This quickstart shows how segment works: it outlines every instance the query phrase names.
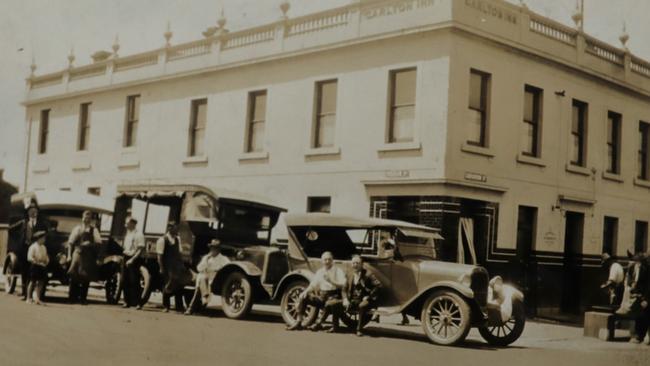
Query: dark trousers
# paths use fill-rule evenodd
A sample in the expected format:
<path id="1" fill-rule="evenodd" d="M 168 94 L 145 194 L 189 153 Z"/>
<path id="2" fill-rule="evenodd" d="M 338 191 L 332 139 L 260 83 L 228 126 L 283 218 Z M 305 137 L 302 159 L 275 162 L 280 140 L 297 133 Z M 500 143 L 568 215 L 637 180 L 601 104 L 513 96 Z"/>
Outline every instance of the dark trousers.
<path id="1" fill-rule="evenodd" d="M 84 281 L 77 279 L 73 278 L 70 282 L 69 287 L 69 300 L 72 302 L 87 303 L 87 297 L 89 286 L 89 281 Z"/>
<path id="2" fill-rule="evenodd" d="M 182 311 L 184 310 L 183 299 L 183 295 L 182 290 L 179 290 L 171 294 L 167 294 L 163 292 L 163 299 L 162 297 L 163 307 L 166 309 L 170 309 L 171 304 L 170 303 L 171 298 L 173 295 L 174 299 L 175 307 L 177 311 Z"/>
<path id="3" fill-rule="evenodd" d="M 313 306 L 317 309 L 321 310 L 320 316 L 317 319 L 317 323 L 323 323 L 331 313 L 333 317 L 333 325 L 337 328 L 342 308 L 342 302 L 339 291 L 321 291 L 317 293 L 311 293 L 306 296 L 304 300 L 300 301 L 297 307 L 298 317 L 297 321 L 302 321 L 302 319 L 305 307 L 309 305 Z"/>
<path id="4" fill-rule="evenodd" d="M 645 309 L 641 310 L 640 314 L 636 317 L 635 317 L 633 333 L 633 337 L 641 341 L 643 341 L 650 327 L 650 305 Z"/>
<path id="5" fill-rule="evenodd" d="M 141 305 L 140 282 L 139 284 L 140 276 L 140 270 L 141 262 L 138 258 L 129 266 L 126 265 L 126 261 L 130 260 L 132 256 L 125 256 L 124 258 L 125 264 L 123 268 L 124 301 L 129 306 L 136 306 Z"/>
<path id="6" fill-rule="evenodd" d="M 357 323 L 357 331 L 361 331 L 363 323 L 363 319 L 367 316 L 368 311 L 373 307 L 370 301 L 366 301 L 361 298 L 351 298 L 350 301 L 350 305 L 348 309 L 351 310 L 356 311 L 358 320 Z"/>

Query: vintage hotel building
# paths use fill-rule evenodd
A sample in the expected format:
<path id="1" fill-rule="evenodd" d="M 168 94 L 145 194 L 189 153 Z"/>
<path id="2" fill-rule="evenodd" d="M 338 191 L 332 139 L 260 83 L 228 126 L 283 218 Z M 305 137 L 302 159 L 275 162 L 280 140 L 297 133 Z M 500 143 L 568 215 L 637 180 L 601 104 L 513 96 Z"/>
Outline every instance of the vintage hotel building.
<path id="1" fill-rule="evenodd" d="M 650 63 L 633 56 L 624 46 L 618 48 L 532 12 L 525 8 L 497 0 L 360 0 L 343 7 L 293 18 L 286 2 L 280 6 L 278 22 L 228 33 L 224 16 L 197 41 L 171 46 L 172 33 L 168 30 L 164 47 L 132 56 L 118 56 L 119 44 L 113 45 L 113 52 L 97 52 L 91 65 L 71 66 L 61 72 L 29 77 L 25 106 L 29 128 L 25 190 L 56 188 L 113 196 L 117 184 L 131 182 L 191 182 L 263 195 L 295 212 L 315 211 L 396 218 L 442 228 L 445 239 L 439 253 L 448 260 L 475 261 L 519 283 L 526 290 L 530 312 L 547 317 L 567 317 L 602 299 L 596 287 L 602 279 L 598 256 L 604 250 L 624 257 L 626 250 L 646 250 L 650 212 Z"/>

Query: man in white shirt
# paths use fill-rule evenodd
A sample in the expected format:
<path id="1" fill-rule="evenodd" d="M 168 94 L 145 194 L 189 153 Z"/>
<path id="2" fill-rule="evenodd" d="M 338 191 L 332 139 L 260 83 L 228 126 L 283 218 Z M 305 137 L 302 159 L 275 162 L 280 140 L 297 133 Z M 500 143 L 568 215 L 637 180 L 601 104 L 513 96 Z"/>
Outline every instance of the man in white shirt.
<path id="1" fill-rule="evenodd" d="M 98 230 L 93 224 L 92 211 L 84 211 L 82 215 L 82 223 L 74 228 L 71 233 L 68 240 L 68 256 L 71 260 L 68 271 L 68 274 L 71 278 L 69 289 L 69 299 L 72 301 L 78 301 L 82 304 L 87 304 L 86 299 L 88 290 L 89 282 L 97 270 L 96 255 L 95 245 L 101 245 L 101 237 Z"/>
<path id="2" fill-rule="evenodd" d="M 625 275 L 623 267 L 618 263 L 607 253 L 602 253 L 601 260 L 602 266 L 609 271 L 608 280 L 600 286 L 602 288 L 608 290 L 609 296 L 609 304 L 617 306 L 621 304 L 624 290 L 624 281 Z"/>
<path id="3" fill-rule="evenodd" d="M 287 330 L 296 330 L 301 329 L 305 306 L 310 305 L 314 306 L 318 309 L 322 309 L 322 312 L 316 322 L 309 328 L 312 330 L 320 330 L 324 321 L 332 312 L 333 318 L 333 327 L 327 332 L 336 332 L 338 329 L 338 324 L 340 313 L 342 306 L 341 291 L 347 283 L 346 276 L 343 270 L 334 266 L 332 253 L 328 251 L 322 254 L 321 259 L 323 265 L 313 276 L 309 285 L 299 296 L 299 301 L 297 307 L 297 315 L 295 323 L 287 327 Z"/>
<path id="4" fill-rule="evenodd" d="M 229 258 L 222 254 L 220 248 L 221 244 L 218 239 L 213 239 L 208 245 L 209 253 L 203 257 L 197 266 L 198 273 L 196 279 L 195 289 L 193 297 L 185 313 L 187 315 L 191 315 L 196 309 L 199 296 L 201 297 L 202 306 L 205 306 L 209 303 L 211 294 L 211 284 L 219 271 L 230 262 Z"/>
<path id="5" fill-rule="evenodd" d="M 128 217 L 126 225 L 126 233 L 123 242 L 123 254 L 124 264 L 123 268 L 124 290 L 124 302 L 123 307 L 127 308 L 134 305 L 138 310 L 142 308 L 138 294 L 139 286 L 139 269 L 142 263 L 140 259 L 141 254 L 144 250 L 145 246 L 145 239 L 142 233 L 137 230 L 137 220 L 132 217 Z"/>

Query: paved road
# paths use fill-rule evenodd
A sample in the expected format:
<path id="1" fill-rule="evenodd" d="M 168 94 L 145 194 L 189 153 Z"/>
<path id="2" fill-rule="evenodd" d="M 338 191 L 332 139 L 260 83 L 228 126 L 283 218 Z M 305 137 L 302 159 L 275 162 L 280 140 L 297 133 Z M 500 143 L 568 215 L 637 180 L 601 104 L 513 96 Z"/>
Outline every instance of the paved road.
<path id="1" fill-rule="evenodd" d="M 0 366 L 55 365 L 113 366 L 128 365 L 333 365 L 390 365 L 395 366 L 418 365 L 542 365 L 547 366 L 574 365 L 650 365 L 650 346 L 583 338 L 579 328 L 529 322 L 522 338 L 512 346 L 497 350 L 486 345 L 474 330 L 463 347 L 443 347 L 430 344 L 424 336 L 419 325 L 398 326 L 399 317 L 383 319 L 381 324 L 372 323 L 369 328 L 370 336 L 359 338 L 352 334 L 334 334 L 286 331 L 275 307 L 257 307 L 250 319 L 237 321 L 225 318 L 222 312 L 212 305 L 206 316 L 186 316 L 174 313 L 164 314 L 157 305 L 150 305 L 142 311 L 111 306 L 95 301 L 86 306 L 65 304 L 63 298 L 55 297 L 45 306 L 27 305 L 15 296 L 1 293 L 0 301 Z"/>

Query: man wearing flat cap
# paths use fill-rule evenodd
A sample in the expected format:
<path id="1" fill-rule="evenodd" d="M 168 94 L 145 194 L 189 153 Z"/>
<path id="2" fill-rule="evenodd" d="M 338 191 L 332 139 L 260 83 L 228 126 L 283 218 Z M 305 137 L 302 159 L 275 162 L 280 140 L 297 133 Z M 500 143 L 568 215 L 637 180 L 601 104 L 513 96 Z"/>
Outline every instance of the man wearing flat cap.
<path id="1" fill-rule="evenodd" d="M 212 239 L 208 246 L 210 252 L 203 257 L 197 266 L 198 274 L 197 273 L 194 295 L 190 304 L 185 314 L 188 315 L 192 314 L 196 309 L 199 296 L 201 297 L 202 306 L 205 306 L 209 303 L 211 294 L 211 284 L 219 271 L 230 262 L 229 258 L 222 254 L 221 253 L 221 244 L 219 239 Z"/>
<path id="2" fill-rule="evenodd" d="M 164 312 L 169 312 L 170 308 L 170 301 L 172 296 L 174 297 L 175 307 L 178 312 L 183 312 L 184 310 L 182 293 L 185 285 L 191 282 L 191 275 L 185 267 L 181 254 L 181 241 L 178 224 L 174 221 L 170 221 L 167 226 L 167 232 L 156 242 L 156 250 L 158 257 L 159 270 L 163 280 L 163 302 Z"/>
<path id="3" fill-rule="evenodd" d="M 97 271 L 97 248 L 101 243 L 101 237 L 99 231 L 95 226 L 93 222 L 93 213 L 87 210 L 82 213 L 82 222 L 73 229 L 68 240 L 68 258 L 71 258 L 68 270 L 68 275 L 70 276 L 69 299 L 72 302 L 87 303 L 87 296 L 90 279 L 96 277 Z"/>

